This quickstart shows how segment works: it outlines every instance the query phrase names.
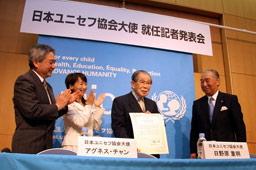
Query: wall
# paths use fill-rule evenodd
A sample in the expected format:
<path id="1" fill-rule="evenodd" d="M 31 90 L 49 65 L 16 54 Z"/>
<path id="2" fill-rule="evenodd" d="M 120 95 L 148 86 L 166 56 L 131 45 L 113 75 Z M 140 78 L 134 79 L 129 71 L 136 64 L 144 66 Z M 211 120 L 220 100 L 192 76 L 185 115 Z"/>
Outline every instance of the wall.
<path id="1" fill-rule="evenodd" d="M 199 83 L 200 77 L 200 73 L 207 68 L 212 68 L 218 70 L 221 76 L 221 91 L 232 93 L 238 95 L 244 116 L 245 123 L 247 128 L 247 137 L 250 153 L 256 153 L 256 138 L 254 109 L 253 106 L 255 102 L 253 97 L 256 96 L 256 91 L 254 87 L 256 84 L 256 53 L 256 35 L 211 27 L 211 33 L 213 48 L 213 56 L 204 56 L 194 54 L 194 65 L 195 87 L 196 98 L 203 96 Z M 25 73 L 28 69 L 27 53 L 30 47 L 37 42 L 37 35 L 20 33 L 19 31 L 20 27 L 25 0 L 0 0 L 0 7 L 0 73 L 3 80 L 1 84 L 2 94 L 0 98 L 0 149 L 4 147 L 11 147 L 12 136 L 15 129 L 14 111 L 12 102 L 13 92 L 13 85 L 18 75 Z M 126 0 L 125 7 L 131 9 L 184 18 L 238 28 L 247 29 L 252 31 L 256 31 L 256 11 L 252 8 L 256 6 L 256 1 L 252 0 L 193 0 L 195 1 L 187 0 Z M 120 0 L 81 0 L 79 1 L 117 7 L 122 7 L 124 3 Z"/>

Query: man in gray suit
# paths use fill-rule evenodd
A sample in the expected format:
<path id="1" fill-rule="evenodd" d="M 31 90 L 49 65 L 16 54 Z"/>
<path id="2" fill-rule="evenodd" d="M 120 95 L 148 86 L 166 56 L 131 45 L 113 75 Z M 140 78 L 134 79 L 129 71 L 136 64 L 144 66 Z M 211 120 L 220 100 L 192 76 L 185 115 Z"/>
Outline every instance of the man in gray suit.
<path id="1" fill-rule="evenodd" d="M 220 92 L 218 88 L 220 84 L 219 73 L 215 70 L 210 69 L 203 72 L 201 76 L 201 87 L 203 91 L 206 95 L 199 99 L 193 102 L 193 107 L 190 138 L 190 149 L 191 153 L 190 158 L 194 159 L 197 155 L 197 141 L 199 137 L 199 133 L 204 133 L 207 140 L 223 141 L 242 142 L 246 142 L 246 134 L 245 125 L 243 119 L 243 115 L 241 111 L 241 108 L 236 95 L 229 94 Z M 212 112 L 211 108 L 212 106 Z"/>
<path id="2" fill-rule="evenodd" d="M 20 76 L 17 79 L 14 86 L 14 95 L 13 99 L 15 114 L 16 127 L 12 142 L 12 151 L 16 153 L 28 153 L 35 154 L 46 149 L 52 148 L 53 142 L 53 129 L 54 131 L 55 120 L 67 112 L 67 104 L 71 103 L 78 97 L 78 93 L 71 94 L 71 90 L 69 89 L 58 95 L 55 102 L 55 100 L 52 88 L 45 80 L 47 78 L 51 76 L 52 72 L 55 68 L 55 51 L 52 47 L 43 44 L 39 44 L 31 48 L 29 52 L 29 63 L 30 69 L 27 73 Z"/>

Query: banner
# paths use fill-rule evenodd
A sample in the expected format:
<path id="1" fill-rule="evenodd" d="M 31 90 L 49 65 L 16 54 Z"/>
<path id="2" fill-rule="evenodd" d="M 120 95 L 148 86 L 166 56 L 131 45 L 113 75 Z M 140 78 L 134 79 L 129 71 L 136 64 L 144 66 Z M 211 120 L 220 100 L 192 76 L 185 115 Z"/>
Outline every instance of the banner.
<path id="1" fill-rule="evenodd" d="M 49 0 L 26 0 L 21 27 L 21 32 L 30 33 L 77 38 L 94 40 L 111 42 L 132 45 L 165 49 L 212 56 L 212 48 L 210 30 L 209 26 L 204 24 L 198 23 L 194 21 L 173 17 L 155 14 L 119 8 L 91 4 L 71 1 Z"/>
<path id="2" fill-rule="evenodd" d="M 191 54 L 181 53 L 171 51 L 147 48 L 86 40 L 54 37 L 48 36 L 39 36 L 38 42 L 48 44 L 56 49 L 56 68 L 53 72 L 52 76 L 46 80 L 52 85 L 55 96 L 60 92 L 66 89 L 64 81 L 68 73 L 79 72 L 86 74 L 88 81 L 87 95 L 92 86 L 97 97 L 101 93 L 106 93 L 106 98 L 103 104 L 105 110 L 100 131 L 95 131 L 94 135 L 98 136 L 113 137 L 113 133 L 111 127 L 111 112 L 112 102 L 115 97 L 129 93 L 131 90 L 131 76 L 134 71 L 142 69 L 148 71 L 152 77 L 153 83 L 148 98 L 155 100 L 162 115 L 165 121 L 169 151 L 168 155 L 162 154 L 160 158 L 189 158 L 190 153 L 189 144 L 190 125 L 192 113 L 192 103 L 195 98 L 194 89 L 193 58 Z M 56 123 L 54 142 L 56 147 L 60 147 L 64 134 L 63 123 L 60 118 Z"/>

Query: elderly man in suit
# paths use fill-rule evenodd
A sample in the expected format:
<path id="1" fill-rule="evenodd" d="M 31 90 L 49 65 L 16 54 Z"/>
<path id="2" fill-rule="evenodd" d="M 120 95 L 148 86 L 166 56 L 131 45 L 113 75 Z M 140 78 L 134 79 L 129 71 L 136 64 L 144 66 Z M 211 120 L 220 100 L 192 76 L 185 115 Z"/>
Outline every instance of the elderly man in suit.
<path id="1" fill-rule="evenodd" d="M 202 90 L 206 95 L 199 99 L 194 101 L 193 106 L 190 139 L 190 147 L 191 153 L 190 158 L 196 158 L 197 148 L 197 141 L 200 133 L 205 133 L 206 140 L 225 141 L 242 142 L 246 142 L 246 134 L 245 125 L 243 120 L 243 116 L 239 102 L 237 96 L 225 93 L 219 92 L 218 88 L 220 84 L 219 73 L 215 70 L 210 69 L 205 71 L 201 75 L 201 86 Z"/>
<path id="2" fill-rule="evenodd" d="M 12 142 L 12 151 L 16 153 L 28 153 L 35 154 L 46 149 L 52 148 L 53 140 L 53 133 L 55 122 L 55 120 L 67 112 L 67 104 L 71 103 L 78 97 L 78 93 L 71 94 L 71 90 L 69 89 L 58 95 L 55 102 L 55 100 L 52 88 L 45 80 L 47 78 L 51 76 L 52 72 L 55 68 L 55 51 L 52 47 L 43 44 L 39 44 L 31 48 L 29 52 L 29 63 L 30 69 L 27 73 L 20 76 L 17 79 L 14 86 L 14 95 L 13 100 L 15 112 L 16 127 Z"/>
<path id="3" fill-rule="evenodd" d="M 145 97 L 148 95 L 152 84 L 152 79 L 148 72 L 147 72 L 143 70 L 139 70 L 135 72 L 134 72 L 132 76 L 131 86 L 133 90 L 129 93 L 125 95 L 115 98 L 113 102 L 112 108 L 112 112 L 111 116 L 112 120 L 112 128 L 115 137 L 124 138 L 134 138 L 134 137 L 131 120 L 129 114 L 130 113 L 138 112 L 153 113 L 159 113 L 156 103 L 150 99 Z M 153 156 L 159 157 L 159 155 L 155 155 Z"/>

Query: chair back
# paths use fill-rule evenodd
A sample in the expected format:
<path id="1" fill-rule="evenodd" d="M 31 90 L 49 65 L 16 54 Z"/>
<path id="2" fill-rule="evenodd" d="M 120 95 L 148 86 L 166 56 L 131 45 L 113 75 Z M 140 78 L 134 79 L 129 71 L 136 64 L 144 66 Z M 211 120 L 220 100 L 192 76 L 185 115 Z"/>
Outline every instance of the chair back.
<path id="1" fill-rule="evenodd" d="M 66 149 L 60 148 L 52 148 L 54 149 L 49 149 L 42 151 L 36 154 L 39 154 L 37 155 L 42 154 L 49 154 L 64 155 L 77 155 L 77 153 Z"/>
<path id="2" fill-rule="evenodd" d="M 141 153 L 137 153 L 137 157 L 140 158 L 150 158 L 157 159 L 157 158 L 149 154 Z"/>

